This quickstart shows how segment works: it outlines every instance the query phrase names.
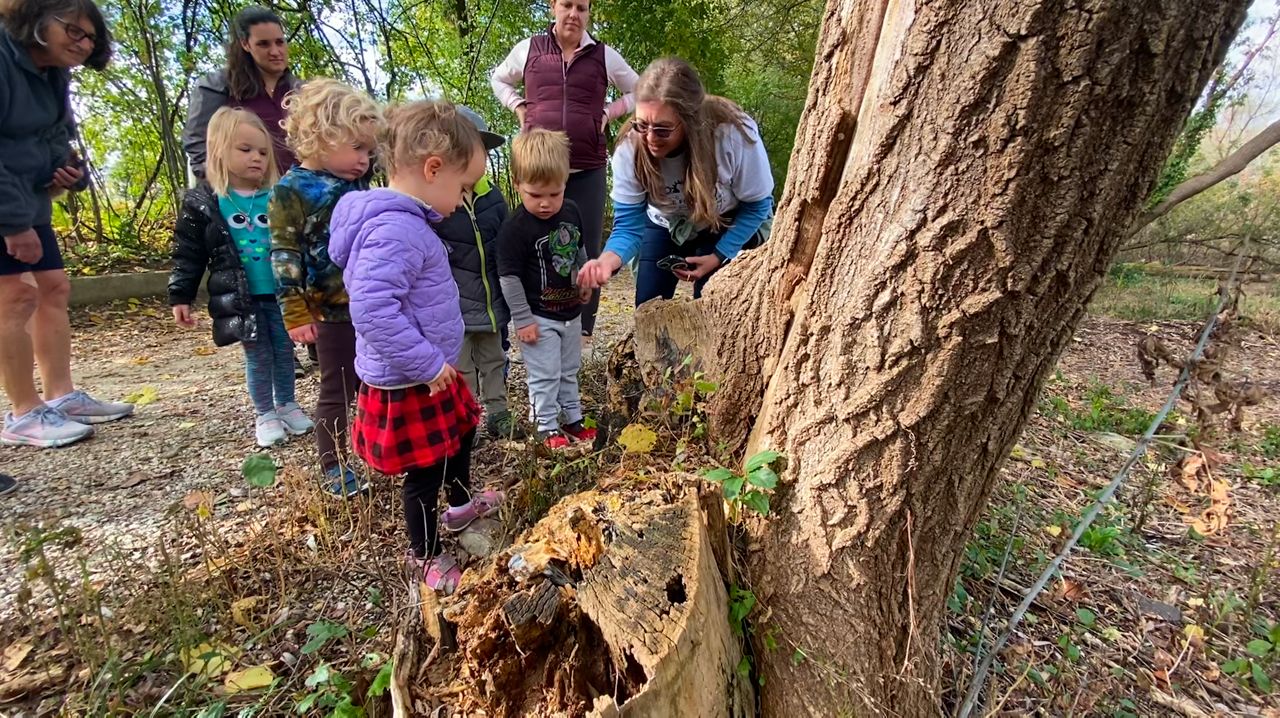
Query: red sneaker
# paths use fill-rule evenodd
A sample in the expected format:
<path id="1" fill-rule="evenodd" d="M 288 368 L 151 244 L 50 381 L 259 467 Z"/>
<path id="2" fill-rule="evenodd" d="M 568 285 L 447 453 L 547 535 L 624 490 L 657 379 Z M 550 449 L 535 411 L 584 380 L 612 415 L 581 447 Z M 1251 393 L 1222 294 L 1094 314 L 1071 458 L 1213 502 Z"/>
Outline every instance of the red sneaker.
<path id="1" fill-rule="evenodd" d="M 567 426 L 562 427 L 562 431 L 574 440 L 581 442 L 593 442 L 598 434 L 595 428 L 587 428 L 581 420 Z"/>
<path id="2" fill-rule="evenodd" d="M 539 436 L 546 448 L 553 450 L 559 450 L 567 448 L 570 444 L 570 439 L 562 433 L 558 431 L 539 432 Z"/>

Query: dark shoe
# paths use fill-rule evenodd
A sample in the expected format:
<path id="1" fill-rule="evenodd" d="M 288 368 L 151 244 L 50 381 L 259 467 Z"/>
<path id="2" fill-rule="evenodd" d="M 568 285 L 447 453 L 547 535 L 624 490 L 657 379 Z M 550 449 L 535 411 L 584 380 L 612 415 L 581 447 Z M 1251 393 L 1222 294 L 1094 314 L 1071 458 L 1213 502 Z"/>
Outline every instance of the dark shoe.
<path id="1" fill-rule="evenodd" d="M 490 437 L 498 439 L 522 440 L 528 435 L 509 411 L 503 411 L 490 416 L 486 422 L 486 430 Z"/>
<path id="2" fill-rule="evenodd" d="M 5 495 L 17 490 L 18 482 L 13 478 L 4 474 L 0 474 L 0 495 Z"/>
<path id="3" fill-rule="evenodd" d="M 597 433 L 596 429 L 592 428 L 587 428 L 581 420 L 572 424 L 562 427 L 562 431 L 574 440 L 581 442 L 592 442 L 596 439 Z"/>
<path id="4" fill-rule="evenodd" d="M 307 374 L 306 369 L 296 355 L 293 356 L 294 362 L 294 370 L 295 378 L 302 378 Z"/>
<path id="5" fill-rule="evenodd" d="M 305 344 L 308 357 L 310 361 L 313 365 L 318 365 L 317 345 L 315 343 Z"/>

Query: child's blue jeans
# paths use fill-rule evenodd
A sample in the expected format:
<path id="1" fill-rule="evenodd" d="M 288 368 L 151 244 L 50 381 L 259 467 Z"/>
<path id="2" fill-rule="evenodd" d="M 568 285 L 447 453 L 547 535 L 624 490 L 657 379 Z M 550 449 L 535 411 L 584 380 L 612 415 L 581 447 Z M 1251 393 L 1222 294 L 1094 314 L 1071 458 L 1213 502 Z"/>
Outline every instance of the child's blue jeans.
<path id="1" fill-rule="evenodd" d="M 292 345 L 284 325 L 281 311 L 274 295 L 254 295 L 253 303 L 258 331 L 258 341 L 241 342 L 245 353 L 245 371 L 248 390 L 256 412 L 260 415 L 273 411 L 278 407 L 295 402 L 295 381 Z"/>

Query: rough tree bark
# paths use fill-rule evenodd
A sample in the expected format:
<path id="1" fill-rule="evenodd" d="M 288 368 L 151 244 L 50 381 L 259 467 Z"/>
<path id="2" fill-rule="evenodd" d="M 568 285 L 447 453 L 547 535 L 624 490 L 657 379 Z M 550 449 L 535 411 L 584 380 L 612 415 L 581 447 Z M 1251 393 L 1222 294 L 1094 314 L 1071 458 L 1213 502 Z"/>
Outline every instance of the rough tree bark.
<path id="1" fill-rule="evenodd" d="M 761 549 L 751 555 L 751 583 L 767 611 L 767 626 L 785 649 L 762 655 L 764 716 L 929 715 L 939 712 L 936 647 L 945 606 L 967 537 L 988 498 L 997 470 L 1028 418 L 1041 385 L 1085 312 L 1085 307 L 1148 193 L 1177 132 L 1243 19 L 1247 0 L 829 0 L 809 96 L 771 242 L 723 269 L 699 302 L 656 303 L 637 312 L 637 355 L 690 353 L 722 384 L 712 407 L 715 435 L 748 449 L 779 448 L 790 460 L 769 523 L 755 527 Z M 793 648 L 808 658 L 792 664 Z"/>

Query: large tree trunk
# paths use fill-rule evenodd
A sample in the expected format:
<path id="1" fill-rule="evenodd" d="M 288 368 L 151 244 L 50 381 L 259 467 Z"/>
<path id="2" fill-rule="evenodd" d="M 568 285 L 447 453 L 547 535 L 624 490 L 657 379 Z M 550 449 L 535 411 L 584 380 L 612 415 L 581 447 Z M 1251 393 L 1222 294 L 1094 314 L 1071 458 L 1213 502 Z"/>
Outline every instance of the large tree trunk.
<path id="1" fill-rule="evenodd" d="M 690 351 L 722 384 L 713 405 L 715 435 L 748 449 L 777 448 L 790 460 L 769 521 L 756 527 L 760 549 L 751 556 L 751 582 L 769 615 L 757 636 L 771 629 L 784 650 L 763 654 L 765 716 L 924 715 L 938 712 L 936 647 L 945 604 L 968 536 L 988 497 L 998 468 L 1029 416 L 1039 391 L 1149 191 L 1178 129 L 1244 18 L 1246 0 L 830 0 L 788 182 L 769 245 L 727 266 L 710 284 L 703 301 L 648 305 L 637 314 L 637 356 L 659 353 L 640 346 L 646 336 L 676 357 Z"/>

